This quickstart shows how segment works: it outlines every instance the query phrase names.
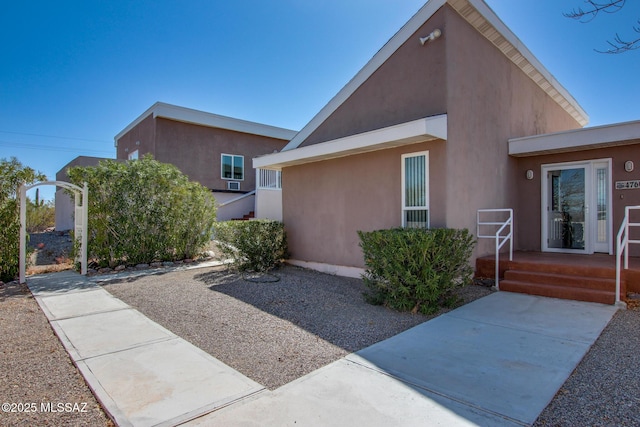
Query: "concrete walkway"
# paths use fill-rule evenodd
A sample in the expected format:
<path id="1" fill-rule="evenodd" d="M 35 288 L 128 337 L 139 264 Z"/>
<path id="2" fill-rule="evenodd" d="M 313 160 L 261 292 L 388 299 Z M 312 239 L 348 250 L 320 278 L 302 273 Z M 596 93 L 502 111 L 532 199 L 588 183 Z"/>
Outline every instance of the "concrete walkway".
<path id="1" fill-rule="evenodd" d="M 273 391 L 269 391 L 148 319 L 88 279 L 71 272 L 29 277 L 28 284 L 59 337 L 97 397 L 120 426 L 165 426 L 182 424 L 192 426 L 277 426 L 290 425 L 319 426 L 431 426 L 519 426 L 532 424 L 583 357 L 616 311 L 616 307 L 502 292 L 490 295 L 346 357 Z"/>

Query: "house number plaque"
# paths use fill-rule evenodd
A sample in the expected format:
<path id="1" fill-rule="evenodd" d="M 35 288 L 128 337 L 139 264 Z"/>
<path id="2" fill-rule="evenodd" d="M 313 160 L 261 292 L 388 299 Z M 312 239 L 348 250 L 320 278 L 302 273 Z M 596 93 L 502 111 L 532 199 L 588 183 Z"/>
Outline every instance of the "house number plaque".
<path id="1" fill-rule="evenodd" d="M 616 190 L 635 189 L 640 189 L 640 180 L 634 180 L 630 181 L 616 181 L 615 184 L 615 188 Z"/>

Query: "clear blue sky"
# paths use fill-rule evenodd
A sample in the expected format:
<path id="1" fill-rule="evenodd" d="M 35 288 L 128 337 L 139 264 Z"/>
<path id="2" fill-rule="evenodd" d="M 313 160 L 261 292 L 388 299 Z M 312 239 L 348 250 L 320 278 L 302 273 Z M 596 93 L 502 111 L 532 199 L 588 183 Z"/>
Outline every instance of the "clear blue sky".
<path id="1" fill-rule="evenodd" d="M 6 1 L 0 13 L 0 158 L 14 157 L 54 179 L 57 171 L 78 155 L 115 157 L 113 137 L 157 100 L 223 115 L 299 130 L 329 101 L 425 2 L 421 0 L 239 0 L 235 1 L 179 0 L 43 1 Z M 640 119 L 640 50 L 618 55 L 597 54 L 593 48 L 606 49 L 606 41 L 618 32 L 623 38 L 637 36 L 632 27 L 640 17 L 640 1 L 631 0 L 618 14 L 604 15 L 585 25 L 563 17 L 562 13 L 585 4 L 582 0 L 486 0 L 488 4 L 590 115 L 590 126 Z M 44 194 L 52 199 L 52 186 Z"/>

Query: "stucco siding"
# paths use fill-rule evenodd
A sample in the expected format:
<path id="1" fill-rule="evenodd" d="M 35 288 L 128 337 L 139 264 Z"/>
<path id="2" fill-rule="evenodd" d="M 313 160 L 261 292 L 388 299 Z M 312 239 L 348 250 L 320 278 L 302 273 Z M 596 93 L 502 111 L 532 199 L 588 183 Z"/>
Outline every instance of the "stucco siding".
<path id="1" fill-rule="evenodd" d="M 518 202 L 519 221 L 523 224 L 518 229 L 516 243 L 519 250 L 541 251 L 542 182 L 541 169 L 542 165 L 588 160 L 612 159 L 612 182 L 608 184 L 612 195 L 612 236 L 614 239 L 623 219 L 625 206 L 631 206 L 640 205 L 640 189 L 622 190 L 615 190 L 615 181 L 640 180 L 640 139 L 636 145 L 632 145 L 549 155 L 525 157 L 517 159 L 517 185 L 520 190 Z M 635 165 L 634 172 L 625 172 L 624 163 L 629 160 L 633 161 Z M 534 174 L 532 180 L 526 180 L 526 170 L 532 170 Z M 638 256 L 640 252 L 636 246 L 632 245 L 633 255 Z M 634 237 L 640 239 L 640 234 L 636 232 Z"/>
<path id="2" fill-rule="evenodd" d="M 240 191 L 252 191 L 255 187 L 255 173 L 251 165 L 251 158 L 280 150 L 288 141 L 229 130 L 204 126 L 161 118 L 160 116 L 154 119 L 151 115 L 142 121 L 118 140 L 118 158 L 126 159 L 129 153 L 138 148 L 140 156 L 150 152 L 157 161 L 173 164 L 190 178 L 213 190 L 227 191 L 227 180 L 221 178 L 221 154 L 244 155 L 244 180 L 230 180 L 240 182 Z"/>
<path id="3" fill-rule="evenodd" d="M 123 136 L 117 140 L 116 158 L 127 160 L 130 153 L 138 149 L 139 157 L 141 157 L 147 153 L 155 153 L 155 120 L 152 115 L 149 115 Z"/>
<path id="4" fill-rule="evenodd" d="M 343 266 L 362 267 L 364 263 L 357 232 L 396 227 L 401 226 L 401 154 L 429 150 L 432 223 L 439 224 L 444 221 L 445 203 L 443 199 L 446 178 L 443 167 L 445 141 L 407 145 L 408 146 L 290 167 L 283 170 L 283 219 L 287 232 L 291 257 L 297 260 L 317 262 Z"/>
<path id="5" fill-rule="evenodd" d="M 441 40 L 422 46 L 419 41 L 419 37 L 427 35 L 436 28 L 442 29 L 445 38 L 447 31 L 445 27 L 444 16 L 441 9 L 430 19 L 402 46 L 326 120 L 300 145 L 305 146 L 386 127 L 430 116 L 447 113 L 446 100 L 445 45 Z"/>
<path id="6" fill-rule="evenodd" d="M 255 217 L 258 219 L 267 219 L 279 221 L 282 221 L 283 217 L 282 210 L 282 191 L 273 189 L 257 189 L 255 197 Z"/>
<path id="7" fill-rule="evenodd" d="M 477 210 L 485 208 L 514 208 L 516 227 L 521 223 L 517 213 L 518 192 L 516 173 L 516 160 L 508 156 L 508 138 L 516 135 L 542 133 L 579 128 L 579 124 L 527 76 L 453 10 L 447 7 L 447 101 L 449 126 L 446 159 L 448 180 L 447 197 L 447 227 L 466 228 L 475 232 Z M 475 254 L 480 256 L 494 252 L 492 241 L 484 240 L 478 243 Z"/>

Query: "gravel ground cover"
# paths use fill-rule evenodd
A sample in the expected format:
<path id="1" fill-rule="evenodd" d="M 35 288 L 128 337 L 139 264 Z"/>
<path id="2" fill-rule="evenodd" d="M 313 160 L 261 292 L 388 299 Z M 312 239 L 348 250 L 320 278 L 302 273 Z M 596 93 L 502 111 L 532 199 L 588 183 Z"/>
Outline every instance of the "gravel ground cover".
<path id="1" fill-rule="evenodd" d="M 0 342 L 0 413 L 0 426 L 114 426 L 106 416 L 51 328 L 46 318 L 26 287 L 13 283 L 0 285 L 0 320 L 2 335 Z"/>
<path id="2" fill-rule="evenodd" d="M 618 311 L 593 346 L 558 392 L 552 401 L 541 414 L 534 426 L 640 426 L 640 307 L 630 310 Z"/>
<path id="3" fill-rule="evenodd" d="M 276 272 L 276 276 L 263 276 L 261 282 L 230 273 L 225 267 L 193 270 L 145 277 L 129 282 L 118 282 L 105 285 L 106 290 L 137 309 L 148 317 L 247 376 L 270 389 L 274 389 L 362 348 L 392 336 L 425 321 L 431 317 L 396 312 L 380 306 L 373 306 L 365 302 L 362 293 L 367 290 L 361 280 L 332 276 L 290 266 L 286 266 Z M 491 293 L 487 287 L 469 286 L 460 290 L 460 295 L 467 302 Z"/>
<path id="4" fill-rule="evenodd" d="M 273 389 L 343 356 L 429 319 L 424 316 L 397 313 L 366 304 L 360 294 L 366 290 L 361 281 L 324 275 L 310 271 L 288 267 L 282 270 L 279 282 L 260 283 L 230 274 L 223 269 L 203 269 L 147 276 L 133 281 L 107 284 L 105 288 L 159 323 L 262 384 Z M 51 329 L 35 301 L 23 286 L 0 284 L 0 319 L 3 337 L 0 341 L 0 403 L 39 402 L 88 403 L 89 413 L 0 413 L 0 426 L 50 425 L 55 426 L 114 425 L 106 417 Z M 536 422 L 534 426 L 640 426 L 640 307 L 618 312 L 593 346 Z M 51 233 L 39 236 L 48 248 L 65 247 L 66 236 Z M 485 287 L 473 286 L 463 289 L 462 296 L 468 302 L 491 292 Z"/>

